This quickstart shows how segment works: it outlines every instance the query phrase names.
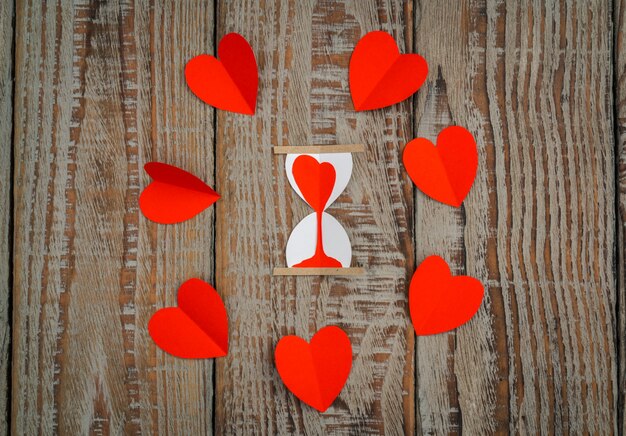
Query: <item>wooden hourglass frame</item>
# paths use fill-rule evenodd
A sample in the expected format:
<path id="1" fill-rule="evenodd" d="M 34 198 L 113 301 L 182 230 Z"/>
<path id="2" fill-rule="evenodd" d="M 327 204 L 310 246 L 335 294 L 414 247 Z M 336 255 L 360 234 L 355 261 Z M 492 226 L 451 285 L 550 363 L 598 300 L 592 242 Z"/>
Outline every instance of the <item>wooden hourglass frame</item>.
<path id="1" fill-rule="evenodd" d="M 363 144 L 346 145 L 274 147 L 274 154 L 286 154 L 285 168 L 289 182 L 296 193 L 314 210 L 308 215 L 293 229 L 288 241 L 286 249 L 287 267 L 276 267 L 273 275 L 363 275 L 363 268 L 351 266 L 352 251 L 350 241 L 343 227 L 327 210 L 346 187 L 352 173 L 352 153 L 364 152 Z"/>

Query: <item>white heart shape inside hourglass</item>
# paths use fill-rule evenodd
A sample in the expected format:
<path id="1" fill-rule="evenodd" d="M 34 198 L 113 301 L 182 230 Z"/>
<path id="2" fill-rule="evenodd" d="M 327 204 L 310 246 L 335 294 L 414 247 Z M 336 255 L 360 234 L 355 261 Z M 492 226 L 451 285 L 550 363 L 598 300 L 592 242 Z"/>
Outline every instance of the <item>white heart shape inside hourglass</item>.
<path id="1" fill-rule="evenodd" d="M 321 213 L 322 247 L 318 247 L 318 230 L 317 213 L 312 213 L 304 218 L 293 230 L 287 243 L 286 252 L 287 263 L 288 267 L 350 267 L 352 254 L 350 240 L 345 230 L 335 218 L 326 213 Z M 333 265 L 333 260 L 339 264 Z"/>

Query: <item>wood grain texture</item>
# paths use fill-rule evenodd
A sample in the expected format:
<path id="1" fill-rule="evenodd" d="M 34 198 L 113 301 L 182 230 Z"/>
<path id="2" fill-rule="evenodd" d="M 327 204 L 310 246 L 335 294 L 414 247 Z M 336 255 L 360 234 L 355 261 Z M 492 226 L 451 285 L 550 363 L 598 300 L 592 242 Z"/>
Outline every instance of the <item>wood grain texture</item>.
<path id="1" fill-rule="evenodd" d="M 418 194 L 416 202 L 416 231 L 417 261 L 434 252 L 453 262 L 457 270 L 476 277 L 486 285 L 486 298 L 476 317 L 454 333 L 417 340 L 417 421 L 422 433 L 574 433 L 611 433 L 617 430 L 617 410 L 615 288 L 613 270 L 615 237 L 611 67 L 611 9 L 606 2 L 513 2 L 469 0 L 462 2 L 423 2 L 416 12 L 415 50 L 429 61 L 430 73 L 425 92 L 418 93 L 416 107 L 416 130 L 433 141 L 438 131 L 449 122 L 467 127 L 476 137 L 479 149 L 479 170 L 474 186 L 460 210 L 438 205 Z"/>
<path id="2" fill-rule="evenodd" d="M 9 372 L 11 337 L 10 313 L 11 309 L 11 287 L 10 278 L 12 235 L 10 231 L 10 223 L 12 211 L 11 194 L 11 144 L 13 125 L 13 67 L 14 7 L 13 2 L 0 2 L 0 59 L 4 59 L 0 66 L 0 435 L 7 435 L 9 430 L 10 378 Z"/>
<path id="3" fill-rule="evenodd" d="M 146 324 L 156 309 L 175 304 L 177 286 L 194 275 L 211 282 L 213 274 L 213 211 L 209 210 L 181 226 L 159 226 L 144 219 L 136 202 L 141 189 L 150 181 L 141 168 L 146 161 L 158 160 L 183 167 L 213 184 L 213 110 L 200 102 L 187 90 L 183 76 L 184 63 L 194 55 L 213 50 L 214 10 L 212 1 L 158 2 L 46 2 L 34 1 L 17 2 L 16 90 L 15 177 L 16 208 L 12 432 L 16 434 L 132 434 L 145 433 L 200 434 L 212 431 L 212 361 L 181 361 L 158 350 L 148 336 Z"/>
<path id="4" fill-rule="evenodd" d="M 10 242 L 13 238 L 11 433 L 18 434 L 544 434 L 626 434 L 626 31 L 626 0 L 603 1 L 405 0 L 112 0 L 18 1 L 12 31 L 12 1 L 0 2 L 0 51 L 9 60 L 15 30 L 15 65 L 5 61 L 0 69 L 0 139 L 9 144 L 13 125 L 13 179 L 11 188 L 10 147 L 0 147 L 0 413 L 7 411 L 8 308 Z M 364 143 L 365 152 L 353 154 L 354 170 L 346 190 L 328 210 L 344 227 L 352 240 L 353 265 L 365 268 L 365 275 L 344 277 L 272 276 L 273 268 L 285 266 L 285 243 L 296 224 L 311 211 L 287 183 L 283 155 L 274 155 L 273 147 Z M 192 276 L 211 282 L 224 299 L 229 315 L 229 356 L 215 360 L 180 360 L 158 350 L 147 333 L 147 322 L 157 309 L 176 304 L 177 287 Z M 274 346 L 283 335 L 296 334 L 308 340 L 325 325 L 340 325 L 352 340 L 354 363 L 348 382 L 331 408 L 323 415 L 302 403 L 285 389 L 274 367 Z M 348 87 L 348 60 L 358 39 L 371 29 L 391 32 L 403 52 L 416 51 L 429 61 L 429 78 L 413 99 L 382 110 L 355 113 Z M 404 144 L 418 135 L 434 141 L 439 131 L 452 123 L 473 131 L 479 146 L 479 171 L 473 188 L 460 209 L 438 204 L 414 189 L 400 162 Z M 473 275 L 486 285 L 486 298 L 476 317 L 455 332 L 415 339 L 406 304 L 407 286 L 416 264 L 432 253 L 446 258 L 455 273 Z M 260 74 L 257 113 L 252 117 L 213 110 L 190 93 L 183 76 L 185 61 L 200 53 L 215 54 L 215 36 L 239 31 L 254 47 Z M 138 194 L 150 181 L 141 167 L 151 159 L 176 165 L 199 176 L 223 195 L 216 205 L 185 223 L 165 227 L 147 221 L 138 209 Z M 9 214 L 14 213 L 14 235 L 9 235 Z M 6 434 L 8 419 L 0 419 L 0 434 Z M 16 90 L 11 114 L 12 73 Z"/>
<path id="5" fill-rule="evenodd" d="M 406 294 L 408 276 L 413 267 L 411 186 L 400 166 L 400 145 L 411 137 L 410 101 L 378 112 L 356 113 L 351 102 L 348 85 L 348 62 L 355 44 L 367 31 L 383 29 L 392 33 L 404 49 L 411 44 L 411 4 L 398 1 L 241 1 L 219 2 L 218 35 L 236 31 L 248 39 L 256 53 L 260 75 L 257 111 L 254 117 L 219 112 L 217 120 L 217 190 L 224 196 L 217 209 L 217 244 L 216 285 L 224 295 L 230 318 L 231 338 L 229 355 L 217 362 L 215 431 L 220 434 L 400 434 L 413 432 L 413 335 L 407 319 Z M 291 230 L 310 211 L 289 186 L 283 160 L 272 155 L 272 147 L 305 144 L 344 144 L 365 142 L 366 152 L 353 155 L 354 169 L 348 188 L 328 210 L 349 233 L 353 250 L 353 264 L 365 267 L 366 274 L 358 277 L 272 277 L 272 268 L 285 265 L 285 246 Z M 283 335 L 296 334 L 308 340 L 319 328 L 336 324 L 349 334 L 355 358 L 348 382 L 331 408 L 322 415 L 287 392 L 274 367 L 273 356 L 275 345 Z"/>
<path id="6" fill-rule="evenodd" d="M 615 37 L 614 44 L 614 91 L 616 135 L 616 183 L 617 257 L 616 270 L 618 285 L 617 289 L 618 295 L 616 312 L 618 321 L 617 332 L 618 358 L 618 380 L 619 384 L 618 413 L 619 418 L 618 429 L 622 434 L 626 434 L 626 0 L 615 0 L 614 5 L 613 22 Z"/>

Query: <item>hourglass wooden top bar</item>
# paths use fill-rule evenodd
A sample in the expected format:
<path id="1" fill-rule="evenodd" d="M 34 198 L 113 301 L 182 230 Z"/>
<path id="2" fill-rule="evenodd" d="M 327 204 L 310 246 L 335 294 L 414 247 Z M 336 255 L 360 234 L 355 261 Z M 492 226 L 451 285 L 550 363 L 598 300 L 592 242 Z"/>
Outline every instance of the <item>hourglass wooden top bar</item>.
<path id="1" fill-rule="evenodd" d="M 300 146 L 277 146 L 273 147 L 274 154 L 304 154 L 308 153 L 312 154 L 323 153 L 359 153 L 365 151 L 365 146 L 362 144 L 340 144 L 336 145 L 322 145 Z"/>
<path id="2" fill-rule="evenodd" d="M 274 268 L 274 276 L 359 275 L 364 273 L 363 268 L 351 267 L 352 253 L 350 240 L 343 226 L 326 210 L 345 189 L 351 176 L 353 166 L 352 153 L 364 152 L 365 148 L 363 144 L 350 144 L 346 145 L 324 145 L 281 147 L 274 147 L 274 154 L 286 154 L 285 168 L 289 183 L 299 196 L 312 208 L 313 212 L 300 221 L 293 230 L 288 240 L 286 250 L 287 267 Z"/>

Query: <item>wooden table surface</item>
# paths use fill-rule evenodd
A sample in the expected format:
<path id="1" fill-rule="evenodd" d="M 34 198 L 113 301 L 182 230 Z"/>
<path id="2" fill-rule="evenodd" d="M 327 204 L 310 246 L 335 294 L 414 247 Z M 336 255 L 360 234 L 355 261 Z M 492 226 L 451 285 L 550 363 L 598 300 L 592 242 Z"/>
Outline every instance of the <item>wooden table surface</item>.
<path id="1" fill-rule="evenodd" d="M 312 1 L 278 0 L 57 0 L 0 1 L 0 376 L 0 433 L 22 434 L 361 434 L 624 433 L 626 374 L 626 1 L 379 0 Z M 272 155 L 272 146 L 364 143 L 367 151 L 356 158 L 351 182 L 331 209 L 351 237 L 355 262 L 367 270 L 361 277 L 272 277 L 272 268 L 284 265 L 284 247 L 292 228 L 310 211 L 287 184 L 283 158 Z M 273 350 L 280 337 L 294 333 L 307 339 L 324 325 L 339 325 L 350 335 L 354 354 L 352 373 L 336 402 L 323 414 L 301 403 L 285 389 L 274 367 Z M 194 276 L 212 283 L 224 299 L 230 319 L 229 356 L 213 360 L 181 360 L 156 348 L 147 331 L 147 322 L 157 309 L 175 304 L 177 286 Z M 385 30 L 395 37 L 403 52 L 418 52 L 429 61 L 429 78 L 413 98 L 383 110 L 355 113 L 348 87 L 348 60 L 359 37 L 372 30 Z M 436 203 L 415 189 L 401 163 L 402 148 L 417 135 L 434 140 L 441 129 L 453 123 L 467 127 L 478 138 L 479 170 L 472 190 L 460 210 Z M 416 338 L 407 315 L 407 284 L 417 264 L 431 253 L 445 257 L 456 272 L 470 274 L 485 283 L 486 297 L 476 317 L 451 333 Z M 228 32 L 241 32 L 255 50 L 261 76 L 255 117 L 214 110 L 189 91 L 183 76 L 185 62 L 199 53 L 215 54 L 216 42 Z M 138 195 L 150 180 L 141 167 L 151 159 L 174 164 L 201 176 L 223 196 L 218 203 L 193 219 L 178 225 L 160 226 L 145 219 L 138 208 Z"/>

